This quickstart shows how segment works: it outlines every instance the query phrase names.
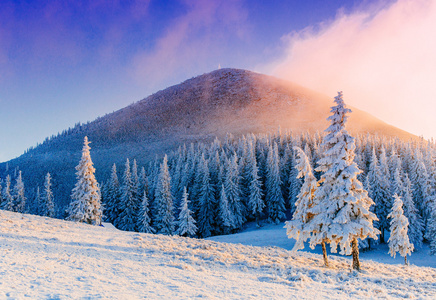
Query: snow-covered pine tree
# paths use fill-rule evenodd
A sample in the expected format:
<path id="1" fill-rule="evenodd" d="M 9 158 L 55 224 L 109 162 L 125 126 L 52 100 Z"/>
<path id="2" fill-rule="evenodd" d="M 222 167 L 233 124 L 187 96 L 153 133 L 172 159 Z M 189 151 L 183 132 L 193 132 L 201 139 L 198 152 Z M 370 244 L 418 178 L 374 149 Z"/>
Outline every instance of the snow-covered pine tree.
<path id="1" fill-rule="evenodd" d="M 408 229 L 409 222 L 403 214 L 403 208 L 402 210 L 403 203 L 400 197 L 396 193 L 394 196 L 394 203 L 388 218 L 391 218 L 390 225 L 390 237 L 388 241 L 389 247 L 389 254 L 395 258 L 397 252 L 399 252 L 401 256 L 403 256 L 405 260 L 405 264 L 407 265 L 407 255 L 411 255 L 411 253 L 414 249 L 414 245 L 409 242 L 409 238 L 407 233 Z"/>
<path id="2" fill-rule="evenodd" d="M 308 221 L 310 221 L 313 216 L 308 210 L 314 205 L 314 194 L 318 186 L 318 182 L 313 174 L 311 164 L 304 151 L 298 147 L 294 147 L 294 151 L 296 152 L 296 168 L 298 171 L 298 178 L 304 178 L 303 184 L 295 204 L 296 207 L 291 221 L 286 221 L 284 226 L 287 230 L 287 234 L 288 238 L 294 238 L 296 242 L 293 248 L 294 251 L 304 248 L 304 242 L 309 238 L 311 233 L 307 225 Z M 328 264 L 326 253 L 323 253 L 326 267 Z"/>
<path id="3" fill-rule="evenodd" d="M 156 231 L 151 225 L 151 219 L 149 213 L 150 210 L 148 200 L 147 193 L 144 189 L 143 194 L 142 201 L 138 217 L 138 231 L 141 232 L 149 233 L 151 234 L 156 232 Z"/>
<path id="4" fill-rule="evenodd" d="M 66 212 L 67 214 L 67 220 L 79 222 L 84 222 L 95 225 L 100 225 L 102 216 L 99 187 L 94 175 L 95 171 L 90 154 L 90 148 L 88 139 L 85 135 L 84 144 L 82 151 L 82 157 L 77 167 L 76 165 L 76 171 L 77 181 L 75 187 L 73 188 L 71 196 L 72 200 Z"/>
<path id="5" fill-rule="evenodd" d="M 114 163 L 112 167 L 111 172 L 110 178 L 108 183 L 106 200 L 105 207 L 105 212 L 104 214 L 107 221 L 115 224 L 118 217 L 121 211 L 121 190 L 117 172 L 116 164 Z"/>
<path id="6" fill-rule="evenodd" d="M 275 142 L 274 145 L 269 147 L 267 159 L 267 166 L 266 189 L 266 206 L 268 218 L 270 222 L 279 223 L 281 219 L 285 218 L 285 202 L 280 188 L 281 183 L 279 169 L 279 163 L 278 148 Z"/>
<path id="7" fill-rule="evenodd" d="M 229 207 L 225 189 L 224 184 L 222 184 L 221 193 L 220 191 L 219 210 L 219 215 L 220 225 L 223 234 L 229 234 L 232 227 L 232 216 Z"/>
<path id="8" fill-rule="evenodd" d="M 315 215 L 309 223 L 313 233 L 310 240 L 311 247 L 324 241 L 330 242 L 332 252 L 337 251 L 337 247 L 341 247 L 341 254 L 353 254 L 353 269 L 360 270 L 358 239 L 364 239 L 368 237 L 376 238 L 379 231 L 373 227 L 373 221 L 378 218 L 370 211 L 370 206 L 375 203 L 368 196 L 357 176 L 361 171 L 354 161 L 355 153 L 355 145 L 354 138 L 348 134 L 345 128 L 345 124 L 348 118 L 347 114 L 352 111 L 345 106 L 341 91 L 335 98 L 336 106 L 331 108 L 332 115 L 327 118 L 331 124 L 327 129 L 322 144 L 323 157 L 318 162 L 318 171 L 322 172 L 319 186 L 315 193 L 315 205 L 308 211 Z"/>
<path id="9" fill-rule="evenodd" d="M 403 190 L 401 195 L 403 202 L 403 208 L 405 217 L 408 219 L 409 223 L 408 234 L 410 242 L 414 245 L 415 249 L 421 247 L 423 240 L 424 224 L 422 218 L 419 213 L 415 205 L 412 195 L 411 187 L 411 183 L 407 174 L 404 174 L 403 179 Z"/>
<path id="10" fill-rule="evenodd" d="M 53 193 L 51 189 L 51 177 L 50 173 L 47 173 L 45 178 L 44 189 L 43 193 L 42 198 L 41 215 L 53 218 L 55 214 L 54 203 L 53 197 Z"/>
<path id="11" fill-rule="evenodd" d="M 235 230 L 241 229 L 245 221 L 243 214 L 243 209 L 242 204 L 240 200 L 240 194 L 241 192 L 239 184 L 240 179 L 238 167 L 238 158 L 235 152 L 230 159 L 231 160 L 227 160 L 226 167 L 226 173 L 224 183 L 225 189 L 230 211 L 232 216 L 232 229 Z"/>
<path id="12" fill-rule="evenodd" d="M 426 234 L 425 236 L 428 241 L 429 241 L 430 245 L 430 254 L 432 255 L 436 255 L 436 202 L 432 202 L 430 203 L 431 207 L 430 210 L 431 212 L 429 216 L 426 230 Z"/>
<path id="13" fill-rule="evenodd" d="M 171 193 L 171 179 L 168 166 L 168 159 L 166 154 L 164 159 L 160 166 L 160 171 L 159 176 L 157 182 L 155 193 L 155 217 L 154 224 L 156 228 L 158 233 L 169 235 L 173 235 L 175 230 L 174 225 L 175 225 L 174 216 L 173 197 Z"/>
<path id="14" fill-rule="evenodd" d="M 121 230 L 128 231 L 135 231 L 137 223 L 137 211 L 136 200 L 134 195 L 135 185 L 132 178 L 132 174 L 130 170 L 130 163 L 128 158 L 126 161 L 124 174 L 123 179 L 122 193 L 120 207 L 120 212 L 114 223 L 114 225 Z"/>
<path id="15" fill-rule="evenodd" d="M 263 211 L 265 204 L 262 198 L 263 197 L 262 188 L 262 184 L 260 180 L 259 171 L 257 164 L 256 157 L 254 151 L 254 147 L 250 142 L 248 151 L 247 168 L 247 173 L 246 175 L 248 183 L 248 206 L 250 211 L 255 217 L 256 222 L 258 227 L 260 224 L 260 216 Z"/>
<path id="16" fill-rule="evenodd" d="M 209 237 L 212 233 L 214 229 L 214 218 L 216 214 L 216 206 L 215 199 L 214 190 L 210 182 L 210 175 L 209 170 L 208 163 L 203 153 L 197 165 L 197 174 L 196 178 L 197 196 L 197 201 L 193 203 L 197 206 L 197 218 L 198 234 L 202 237 Z"/>
<path id="17" fill-rule="evenodd" d="M 42 215 L 42 210 L 43 204 L 39 186 L 37 186 L 34 199 L 35 209 L 34 213 L 37 215 Z"/>
<path id="18" fill-rule="evenodd" d="M 14 192 L 13 199 L 14 197 L 13 211 L 17 212 L 24 213 L 24 212 L 26 205 L 26 201 L 24 183 L 22 179 L 22 174 L 20 170 L 16 179 L 16 183 L 14 186 Z"/>
<path id="19" fill-rule="evenodd" d="M 384 242 L 385 231 L 389 229 L 389 221 L 387 220 L 387 216 L 389 212 L 390 205 L 387 205 L 391 202 L 390 199 L 390 190 L 389 177 L 383 177 L 381 169 L 381 162 L 379 163 L 375 150 L 375 147 L 373 147 L 371 161 L 369 168 L 368 174 L 368 178 L 371 186 L 371 190 L 375 206 L 374 210 L 379 220 L 374 224 L 380 229 L 381 233 L 380 242 Z"/>
<path id="20" fill-rule="evenodd" d="M 13 207 L 14 201 L 13 197 L 11 193 L 11 180 L 10 175 L 7 175 L 5 181 L 5 187 L 3 191 L 3 203 L 1 208 L 5 210 L 12 211 L 13 211 Z"/>
<path id="21" fill-rule="evenodd" d="M 183 236 L 189 236 L 191 237 L 195 235 L 197 231 L 197 227 L 195 224 L 196 222 L 192 216 L 192 213 L 188 206 L 189 202 L 188 197 L 189 196 L 186 187 L 184 187 L 183 190 L 182 198 L 180 207 L 180 211 L 177 223 L 178 226 L 176 234 Z"/>
<path id="22" fill-rule="evenodd" d="M 0 209 L 2 209 L 4 200 L 3 193 L 2 185 L 3 181 L 0 177 Z"/>

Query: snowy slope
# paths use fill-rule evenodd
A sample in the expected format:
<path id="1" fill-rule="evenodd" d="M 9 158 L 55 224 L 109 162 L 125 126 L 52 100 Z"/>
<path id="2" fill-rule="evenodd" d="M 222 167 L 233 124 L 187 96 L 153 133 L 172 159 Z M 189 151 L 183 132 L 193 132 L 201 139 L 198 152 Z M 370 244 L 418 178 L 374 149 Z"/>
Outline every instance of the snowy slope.
<path id="1" fill-rule="evenodd" d="M 305 252 L 294 253 L 275 247 L 258 247 L 221 243 L 213 241 L 125 232 L 101 227 L 8 212 L 0 210 L 0 299 L 65 299 L 70 298 L 103 299 L 190 299 L 194 298 L 217 299 L 293 299 L 315 299 L 411 298 L 436 299 L 436 269 L 427 267 L 388 265 L 365 261 L 362 273 L 350 272 L 348 259 L 332 257 L 332 268 L 321 268 L 322 260 L 319 255 Z"/>

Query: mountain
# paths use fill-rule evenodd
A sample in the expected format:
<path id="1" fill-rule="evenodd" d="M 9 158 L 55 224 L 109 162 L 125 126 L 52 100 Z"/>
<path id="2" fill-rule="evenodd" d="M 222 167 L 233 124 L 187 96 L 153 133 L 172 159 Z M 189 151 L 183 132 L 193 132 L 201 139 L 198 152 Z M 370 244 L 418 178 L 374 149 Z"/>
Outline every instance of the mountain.
<path id="1" fill-rule="evenodd" d="M 120 167 L 127 158 L 136 158 L 139 164 L 143 164 L 148 159 L 175 149 L 183 143 L 198 141 L 208 142 L 217 137 L 223 139 L 227 133 L 238 134 L 276 132 L 279 127 L 283 130 L 291 130 L 296 133 L 322 131 L 328 126 L 326 119 L 330 113 L 334 94 L 329 97 L 280 79 L 244 70 L 234 69 L 221 69 L 191 79 L 156 93 L 127 107 L 107 115 L 87 124 L 77 126 L 49 139 L 17 158 L 0 165 L 0 177 L 4 178 L 5 174 L 18 167 L 22 172 L 28 186 L 42 185 L 44 175 L 48 172 L 52 173 L 55 190 L 68 194 L 74 184 L 75 168 L 80 158 L 83 138 L 86 134 L 92 143 L 91 155 L 96 168 L 98 180 L 106 179 L 109 174 L 110 167 L 114 162 Z M 350 117 L 348 127 L 351 132 L 378 134 L 405 139 L 415 138 L 411 134 L 389 125 L 360 110 L 352 108 L 353 112 Z"/>

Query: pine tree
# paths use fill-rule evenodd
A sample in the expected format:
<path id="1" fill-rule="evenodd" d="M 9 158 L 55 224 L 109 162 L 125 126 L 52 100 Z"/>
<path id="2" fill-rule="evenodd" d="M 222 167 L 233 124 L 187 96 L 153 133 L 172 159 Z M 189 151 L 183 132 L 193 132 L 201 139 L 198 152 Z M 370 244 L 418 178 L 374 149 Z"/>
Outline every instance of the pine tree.
<path id="1" fill-rule="evenodd" d="M 391 206 L 390 185 L 388 179 L 390 178 L 384 175 L 386 168 L 385 164 L 378 160 L 375 151 L 373 147 L 371 161 L 369 168 L 368 177 L 371 187 L 372 196 L 375 203 L 374 211 L 380 221 L 374 223 L 380 229 L 381 233 L 380 242 L 384 242 L 385 231 L 389 228 L 389 222 L 387 218 L 388 213 Z"/>
<path id="2" fill-rule="evenodd" d="M 24 213 L 25 208 L 26 204 L 26 199 L 25 194 L 24 183 L 22 179 L 22 174 L 20 170 L 16 179 L 16 183 L 14 187 L 14 193 L 13 197 L 14 201 L 13 207 L 13 211 L 17 212 Z"/>
<path id="3" fill-rule="evenodd" d="M 429 241 L 430 245 L 430 254 L 432 255 L 436 255 L 436 204 L 435 202 L 431 202 L 431 208 L 430 210 L 431 212 L 429 216 L 426 233 L 426 239 Z"/>
<path id="4" fill-rule="evenodd" d="M 224 185 L 226 190 L 226 194 L 232 218 L 232 229 L 235 230 L 241 229 L 245 221 L 243 214 L 243 209 L 240 197 L 241 190 L 239 185 L 240 179 L 238 167 L 238 159 L 236 154 L 234 153 L 231 159 L 227 161 L 226 173 L 225 178 Z"/>
<path id="5" fill-rule="evenodd" d="M 310 236 L 310 231 L 307 227 L 307 223 L 312 219 L 313 215 L 307 210 L 315 205 L 314 200 L 314 194 L 318 186 L 317 180 L 313 174 L 310 162 L 304 151 L 298 147 L 293 147 L 297 154 L 297 165 L 295 166 L 298 171 L 297 178 L 304 178 L 303 184 L 295 204 L 296 208 L 291 221 L 286 221 L 285 226 L 288 238 L 294 238 L 296 242 L 292 250 L 304 249 L 304 243 Z M 328 265 L 327 260 L 324 264 Z M 325 260 L 326 256 L 324 256 Z"/>
<path id="6" fill-rule="evenodd" d="M 4 198 L 3 202 L 2 209 L 10 211 L 13 211 L 13 207 L 14 201 L 13 197 L 11 193 L 11 180 L 10 175 L 7 175 L 6 178 L 5 187 L 3 191 L 3 198 Z"/>
<path id="7" fill-rule="evenodd" d="M 135 185 L 132 179 L 132 174 L 130 170 L 130 163 L 128 158 L 125 165 L 125 171 L 123 176 L 123 180 L 122 193 L 120 207 L 120 212 L 117 219 L 115 220 L 114 225 L 118 228 L 125 231 L 135 231 L 137 222 L 137 211 L 136 200 L 134 195 Z"/>
<path id="8" fill-rule="evenodd" d="M 147 193 L 144 189 L 143 194 L 142 201 L 138 217 L 138 227 L 137 225 L 139 232 L 151 233 L 150 234 L 157 232 L 156 231 L 151 225 L 151 219 L 149 215 L 149 210 L 150 212 L 147 194 Z"/>
<path id="9" fill-rule="evenodd" d="M 262 188 L 262 184 L 260 180 L 259 171 L 257 164 L 256 158 L 253 145 L 250 143 L 247 162 L 247 172 L 246 176 L 248 183 L 248 205 L 249 209 L 254 216 L 256 220 L 257 226 L 260 226 L 260 216 L 263 211 L 265 204 L 262 198 L 263 197 Z"/>
<path id="10" fill-rule="evenodd" d="M 404 216 L 409 220 L 409 224 L 408 233 L 410 242 L 414 245 L 415 249 L 421 247 L 423 239 L 424 225 L 421 217 L 414 203 L 413 196 L 412 198 L 411 183 L 407 174 L 404 173 L 402 183 L 401 190 L 399 190 L 398 195 L 402 197 L 403 203 Z M 399 181 L 398 179 L 395 181 Z"/>
<path id="11" fill-rule="evenodd" d="M 400 198 L 396 193 L 394 196 L 394 203 L 391 211 L 387 218 L 391 218 L 390 225 L 390 237 L 388 241 L 389 247 L 389 254 L 395 258 L 397 252 L 399 252 L 401 256 L 403 256 L 405 260 L 405 264 L 407 265 L 407 255 L 410 255 L 414 248 L 413 244 L 409 243 L 409 238 L 407 233 L 408 229 L 409 222 L 403 214 L 403 208 L 402 210 L 403 203 Z"/>
<path id="12" fill-rule="evenodd" d="M 39 186 L 37 186 L 35 195 L 34 200 L 35 205 L 36 207 L 35 214 L 38 215 L 42 215 L 43 211 L 42 213 L 43 204 Z"/>
<path id="13" fill-rule="evenodd" d="M 84 222 L 95 225 L 100 225 L 101 223 L 102 214 L 100 198 L 100 192 L 99 187 L 94 175 L 95 171 L 91 158 L 88 138 L 85 135 L 84 144 L 82 151 L 82 156 L 81 160 L 76 168 L 77 183 L 73 189 L 71 197 L 72 201 L 67 210 L 67 219 L 73 221 L 80 222 Z"/>
<path id="14" fill-rule="evenodd" d="M 274 143 L 274 146 L 270 146 L 269 149 L 267 159 L 267 167 L 266 190 L 266 205 L 268 217 L 270 221 L 278 224 L 285 216 L 285 202 L 281 190 L 281 183 L 279 169 L 279 163 L 278 148 L 276 143 Z"/>
<path id="15" fill-rule="evenodd" d="M 111 170 L 111 175 L 109 181 L 107 190 L 107 194 L 105 206 L 105 216 L 107 221 L 115 224 L 118 217 L 121 211 L 121 195 L 122 197 L 120 185 L 118 178 L 116 164 L 114 163 Z"/>
<path id="16" fill-rule="evenodd" d="M 41 199 L 42 201 L 41 211 L 41 215 L 53 218 L 55 213 L 54 206 L 53 193 L 51 189 L 51 176 L 48 172 L 45 178 L 44 189 L 43 194 Z"/>
<path id="17" fill-rule="evenodd" d="M 197 226 L 198 224 L 198 234 L 202 237 L 209 237 L 212 233 L 214 229 L 214 219 L 216 212 L 214 193 L 214 189 L 210 183 L 210 175 L 208 165 L 203 153 L 197 165 L 196 187 L 197 185 L 197 197 L 198 197 L 196 205 L 198 209 Z"/>
<path id="18" fill-rule="evenodd" d="M 223 183 L 222 186 L 220 194 L 219 209 L 219 213 L 220 227 L 222 228 L 222 232 L 225 234 L 229 234 L 232 227 L 232 221 L 233 221 L 231 212 L 230 211 L 227 198 L 225 188 Z"/>
<path id="19" fill-rule="evenodd" d="M 195 235 L 197 230 L 197 226 L 195 224 L 196 222 L 192 216 L 192 213 L 188 206 L 189 202 L 188 197 L 189 196 L 186 187 L 184 187 L 183 190 L 182 198 L 180 207 L 180 211 L 177 224 L 178 225 L 177 234 L 183 236 L 189 236 L 191 237 Z"/>
<path id="20" fill-rule="evenodd" d="M 168 167 L 168 159 L 166 154 L 164 159 L 160 166 L 160 171 L 155 192 L 155 218 L 154 223 L 158 233 L 169 235 L 173 235 L 175 230 L 174 226 L 173 201 L 173 197 L 171 193 L 171 179 Z"/>
<path id="21" fill-rule="evenodd" d="M 369 236 L 375 239 L 378 232 L 371 223 L 378 218 L 369 209 L 374 203 L 368 196 L 357 176 L 361 171 L 354 161 L 355 153 L 355 139 L 347 133 L 345 126 L 350 110 L 346 107 L 342 97 L 342 91 L 335 98 L 336 106 L 332 107 L 332 115 L 327 118 L 331 123 L 321 145 L 324 156 L 318 162 L 318 171 L 323 172 L 320 180 L 321 186 L 315 191 L 315 205 L 308 211 L 315 216 L 309 223 L 313 233 L 310 240 L 311 246 L 329 241 L 332 252 L 337 252 L 337 246 L 341 247 L 341 254 L 353 254 L 353 269 L 360 270 L 358 239 L 364 239 Z"/>

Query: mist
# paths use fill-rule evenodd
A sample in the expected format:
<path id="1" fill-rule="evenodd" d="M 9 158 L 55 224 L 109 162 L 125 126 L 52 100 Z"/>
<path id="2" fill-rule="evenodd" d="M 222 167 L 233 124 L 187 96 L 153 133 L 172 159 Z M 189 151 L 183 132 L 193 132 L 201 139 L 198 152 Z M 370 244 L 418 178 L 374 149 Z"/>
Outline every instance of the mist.
<path id="1" fill-rule="evenodd" d="M 436 137 L 436 86 L 435 82 L 436 58 L 436 1 L 416 0 L 400 0 L 386 5 L 381 2 L 364 8 L 356 9 L 350 13 L 339 12 L 334 20 L 320 24 L 317 28 L 311 27 L 299 32 L 291 32 L 282 38 L 285 48 L 284 55 L 269 66 L 270 73 L 334 97 L 340 89 L 344 92 L 344 98 L 347 103 L 370 113 L 390 124 L 426 138 Z"/>

